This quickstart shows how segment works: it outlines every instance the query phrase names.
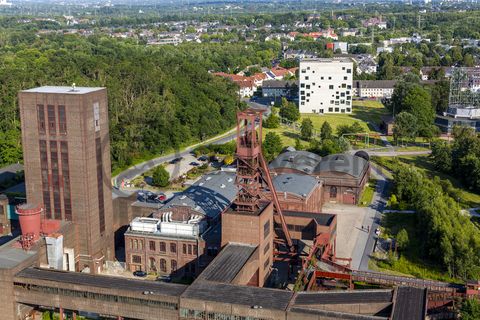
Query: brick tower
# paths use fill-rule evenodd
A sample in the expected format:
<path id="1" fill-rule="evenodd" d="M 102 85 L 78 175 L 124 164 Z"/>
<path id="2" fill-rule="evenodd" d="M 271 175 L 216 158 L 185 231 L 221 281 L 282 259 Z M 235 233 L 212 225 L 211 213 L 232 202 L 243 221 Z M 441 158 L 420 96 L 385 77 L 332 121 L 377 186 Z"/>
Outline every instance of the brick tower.
<path id="1" fill-rule="evenodd" d="M 88 267 L 92 273 L 97 273 L 102 267 L 106 259 L 112 259 L 114 254 L 113 235 L 113 223 L 109 134 L 107 95 L 105 88 L 67 87 L 53 87 L 47 86 L 21 91 L 19 97 L 27 199 L 29 203 L 43 203 L 45 210 L 45 218 L 67 221 L 72 221 L 75 225 L 76 238 L 75 253 L 75 268 L 78 272 Z"/>

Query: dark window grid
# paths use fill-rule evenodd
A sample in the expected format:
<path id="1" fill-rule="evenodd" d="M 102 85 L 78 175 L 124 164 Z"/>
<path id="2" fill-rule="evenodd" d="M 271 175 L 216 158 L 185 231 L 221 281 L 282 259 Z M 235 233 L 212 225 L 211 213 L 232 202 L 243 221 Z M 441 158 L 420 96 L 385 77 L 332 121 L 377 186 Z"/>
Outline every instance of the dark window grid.
<path id="1" fill-rule="evenodd" d="M 66 134 L 67 130 L 66 120 L 65 107 L 66 106 L 60 105 L 58 107 L 59 131 L 59 133 L 62 134 Z"/>
<path id="2" fill-rule="evenodd" d="M 52 135 L 56 135 L 56 122 L 55 107 L 52 105 L 48 105 L 47 108 L 48 120 L 49 134 Z"/>
<path id="3" fill-rule="evenodd" d="M 103 233 L 105 230 L 105 216 L 104 205 L 103 182 L 103 163 L 101 145 L 101 140 L 99 137 L 95 139 L 96 149 L 97 172 L 98 182 L 97 180 L 98 196 L 99 218 L 100 233 Z"/>
<path id="4" fill-rule="evenodd" d="M 37 114 L 38 126 L 38 130 L 40 134 L 45 134 L 45 129 L 46 131 L 45 124 L 45 119 L 44 106 L 39 104 L 38 106 L 37 104 Z"/>

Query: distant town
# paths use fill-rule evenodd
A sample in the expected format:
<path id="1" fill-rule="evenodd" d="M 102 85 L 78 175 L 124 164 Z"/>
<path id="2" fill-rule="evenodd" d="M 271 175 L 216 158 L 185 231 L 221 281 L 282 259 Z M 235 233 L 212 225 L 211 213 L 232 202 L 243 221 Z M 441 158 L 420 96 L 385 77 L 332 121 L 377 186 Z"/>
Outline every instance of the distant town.
<path id="1" fill-rule="evenodd" d="M 403 320 L 438 319 L 480 319 L 480 9 L 476 2 L 448 1 L 329 1 L 147 2 L 29 2 L 0 0 L 0 284 L 5 297 L 0 304 L 2 320 L 53 319 L 202 319 L 209 320 L 340 319 Z"/>

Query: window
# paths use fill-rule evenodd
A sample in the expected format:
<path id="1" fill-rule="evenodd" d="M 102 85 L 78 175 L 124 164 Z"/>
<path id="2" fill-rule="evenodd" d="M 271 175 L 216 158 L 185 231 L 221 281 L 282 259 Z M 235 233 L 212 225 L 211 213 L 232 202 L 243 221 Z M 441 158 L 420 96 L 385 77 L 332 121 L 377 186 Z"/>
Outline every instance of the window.
<path id="1" fill-rule="evenodd" d="M 187 245 L 185 244 L 183 244 L 183 254 L 186 254 L 187 252 Z"/>
<path id="2" fill-rule="evenodd" d="M 305 84 L 303 82 L 301 85 L 301 88 L 305 88 Z"/>
<path id="3" fill-rule="evenodd" d="M 330 198 L 336 198 L 337 196 L 337 188 L 335 186 L 331 186 L 330 189 Z"/>
<path id="4" fill-rule="evenodd" d="M 339 108 L 335 108 L 335 112 L 339 112 Z"/>
<path id="5" fill-rule="evenodd" d="M 132 255 L 132 263 L 139 264 L 141 263 L 141 256 L 137 255 Z"/>
<path id="6" fill-rule="evenodd" d="M 346 108 L 346 112 L 351 112 L 351 109 L 350 108 Z"/>
<path id="7" fill-rule="evenodd" d="M 307 76 L 306 75 L 305 80 L 309 80 L 309 76 Z"/>
<path id="8" fill-rule="evenodd" d="M 310 89 L 310 85 L 306 85 L 306 89 Z"/>
<path id="9" fill-rule="evenodd" d="M 103 189 L 104 191 L 103 170 L 103 164 L 102 153 L 101 138 L 99 137 L 95 139 L 96 158 L 97 174 L 97 189 L 98 201 L 99 221 L 100 235 L 105 231 L 105 219 L 104 200 L 104 196 Z"/>
<path id="10" fill-rule="evenodd" d="M 155 271 L 156 271 L 156 263 L 155 258 L 151 257 L 149 259 L 149 266 L 150 270 Z"/>
<path id="11" fill-rule="evenodd" d="M 332 77 L 330 76 L 329 75 L 328 80 L 332 80 Z"/>
<path id="12" fill-rule="evenodd" d="M 37 115 L 38 127 L 39 133 L 44 134 L 45 134 L 45 121 L 44 106 L 42 105 L 37 105 Z"/>
<path id="13" fill-rule="evenodd" d="M 100 130 L 100 126 L 99 122 L 100 120 L 99 107 L 99 103 L 97 102 L 96 101 L 93 105 L 94 120 L 94 124 L 95 132 L 97 132 Z"/>
<path id="14" fill-rule="evenodd" d="M 172 272 L 176 272 L 177 268 L 177 261 L 175 260 L 171 260 L 171 270 Z"/>
<path id="15" fill-rule="evenodd" d="M 175 253 L 177 252 L 177 248 L 175 243 L 171 243 L 170 246 L 170 252 Z"/>
<path id="16" fill-rule="evenodd" d="M 197 252 L 198 249 L 196 245 L 193 245 L 193 255 L 197 255 L 198 251 Z"/>
<path id="17" fill-rule="evenodd" d="M 151 251 L 155 251 L 156 250 L 156 246 L 155 241 L 149 241 L 149 248 Z"/>
<path id="18" fill-rule="evenodd" d="M 188 246 L 188 254 L 191 255 L 192 253 L 192 246 L 190 243 Z"/>
<path id="19" fill-rule="evenodd" d="M 264 265 L 264 269 L 267 269 L 269 267 L 270 263 L 270 258 L 269 258 L 265 261 Z"/>
<path id="20" fill-rule="evenodd" d="M 329 85 L 329 89 L 332 90 L 334 89 L 334 86 L 333 85 Z"/>
<path id="21" fill-rule="evenodd" d="M 349 78 L 346 76 L 344 76 L 344 80 L 347 80 Z"/>
<path id="22" fill-rule="evenodd" d="M 159 248 L 160 252 L 165 253 L 166 251 L 166 246 L 165 242 L 160 242 L 159 244 Z"/>
<path id="23" fill-rule="evenodd" d="M 267 254 L 270 248 L 270 243 L 267 243 L 264 248 L 264 254 Z"/>
<path id="24" fill-rule="evenodd" d="M 58 108 L 59 126 L 59 133 L 62 134 L 66 134 L 67 127 L 66 125 L 66 121 L 65 106 L 61 105 L 59 105 Z"/>
<path id="25" fill-rule="evenodd" d="M 352 71 L 352 69 L 347 69 L 347 73 L 351 73 Z"/>
<path id="26" fill-rule="evenodd" d="M 264 225 L 264 240 L 270 233 L 270 220 L 268 220 Z"/>
<path id="27" fill-rule="evenodd" d="M 166 260 L 164 259 L 160 259 L 160 271 L 163 272 L 167 272 Z"/>
<path id="28" fill-rule="evenodd" d="M 331 107 L 329 107 L 328 110 L 329 112 L 333 112 L 333 108 Z"/>
<path id="29" fill-rule="evenodd" d="M 52 105 L 48 105 L 47 107 L 49 132 L 50 135 L 55 135 L 56 133 L 56 124 L 55 107 Z"/>

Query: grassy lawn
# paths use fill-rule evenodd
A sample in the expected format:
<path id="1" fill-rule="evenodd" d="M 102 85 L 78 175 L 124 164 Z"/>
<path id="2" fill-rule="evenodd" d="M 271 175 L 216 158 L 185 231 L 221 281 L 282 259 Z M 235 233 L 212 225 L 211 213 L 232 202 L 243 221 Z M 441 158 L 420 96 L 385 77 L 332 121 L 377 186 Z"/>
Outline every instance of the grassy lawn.
<path id="1" fill-rule="evenodd" d="M 423 244 L 421 240 L 418 236 L 418 223 L 415 215 L 409 214 L 388 213 L 383 215 L 382 222 L 383 229 L 382 238 L 391 238 L 395 236 L 399 230 L 404 229 L 408 232 L 409 242 L 408 246 L 398 259 L 389 259 L 385 260 L 375 259 L 371 259 L 371 268 L 378 271 L 383 271 L 388 270 L 395 274 L 411 275 L 419 278 L 428 279 L 451 282 L 458 282 L 458 279 L 450 278 L 445 272 L 429 261 L 424 259 L 422 251 Z"/>
<path id="2" fill-rule="evenodd" d="M 352 114 L 326 114 L 322 115 L 316 114 L 302 114 L 298 124 L 300 124 L 303 119 L 308 118 L 312 120 L 314 128 L 314 134 L 319 134 L 322 124 L 327 120 L 335 133 L 336 129 L 339 125 L 351 125 L 355 122 L 358 121 L 365 130 L 365 132 L 374 132 L 373 128 L 369 127 L 368 122 L 372 122 L 379 124 L 382 116 L 389 114 L 389 111 L 385 108 L 381 102 L 372 100 L 367 100 L 363 101 L 353 101 L 353 110 Z M 299 125 L 298 126 L 298 131 L 296 131 L 292 128 L 282 125 L 281 127 L 274 129 L 263 129 L 263 137 L 269 132 L 276 132 L 281 138 L 284 146 L 295 146 L 295 138 L 300 138 Z M 384 145 L 377 139 L 370 138 L 370 146 L 377 144 Z M 357 148 L 363 147 L 364 143 L 363 139 L 359 139 Z M 302 141 L 305 146 L 308 146 L 308 142 Z"/>
<path id="3" fill-rule="evenodd" d="M 371 179 L 365 187 L 360 197 L 359 207 L 360 206 L 365 207 L 370 205 L 372 201 L 375 189 L 377 184 L 377 180 L 373 179 Z"/>
<path id="4" fill-rule="evenodd" d="M 423 172 L 428 176 L 432 178 L 436 176 L 442 179 L 446 179 L 450 181 L 454 187 L 458 189 L 460 198 L 459 201 L 460 205 L 464 208 L 475 207 L 480 207 L 480 195 L 466 190 L 459 180 L 452 176 L 441 172 L 436 171 L 428 155 L 420 155 L 418 156 L 403 156 L 397 157 L 398 161 L 415 167 Z M 374 160 L 379 162 L 380 164 L 388 169 L 392 169 L 394 165 L 394 157 L 383 157 L 379 160 Z"/>
<path id="5" fill-rule="evenodd" d="M 270 132 L 273 132 L 279 135 L 281 139 L 282 143 L 284 147 L 291 146 L 295 146 L 295 141 L 297 138 L 300 139 L 300 132 L 296 132 L 292 129 L 288 127 L 281 125 L 280 127 L 275 129 L 271 129 L 263 128 L 263 139 L 265 139 L 266 134 Z M 301 141 L 303 145 L 308 146 L 308 142 L 304 141 Z"/>
<path id="6" fill-rule="evenodd" d="M 305 118 L 310 118 L 312 121 L 315 129 L 320 130 L 323 122 L 328 121 L 335 133 L 337 127 L 340 125 L 351 125 L 355 122 L 358 121 L 365 130 L 365 132 L 372 132 L 373 128 L 369 127 L 368 123 L 371 122 L 379 124 L 382 116 L 389 114 L 389 111 L 385 108 L 381 102 L 372 100 L 356 101 L 353 101 L 353 110 L 351 114 L 325 114 L 321 115 L 317 114 L 303 114 L 301 117 L 300 122 Z"/>

